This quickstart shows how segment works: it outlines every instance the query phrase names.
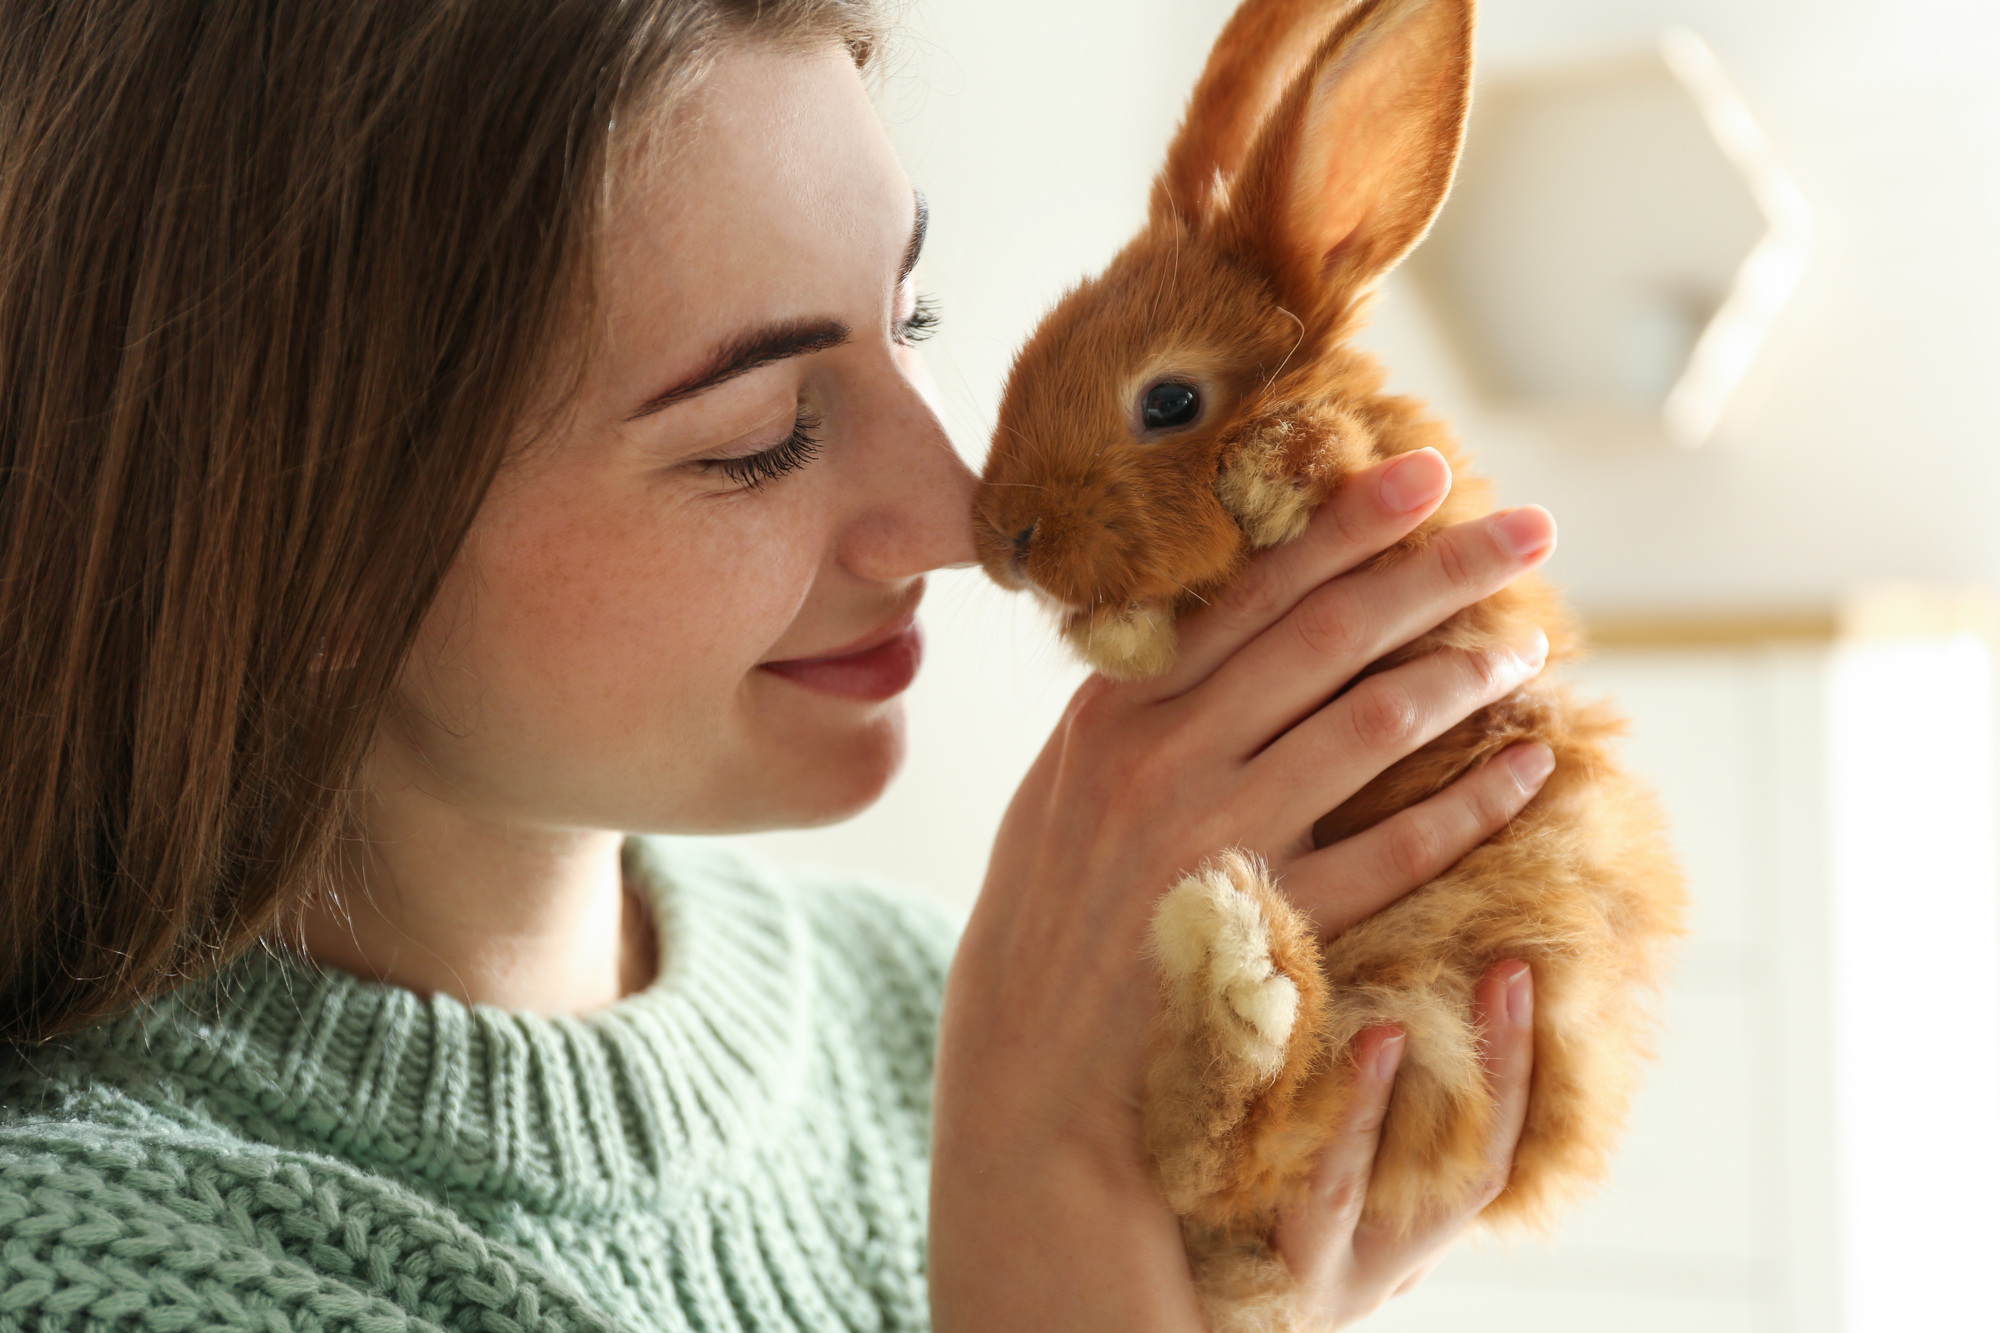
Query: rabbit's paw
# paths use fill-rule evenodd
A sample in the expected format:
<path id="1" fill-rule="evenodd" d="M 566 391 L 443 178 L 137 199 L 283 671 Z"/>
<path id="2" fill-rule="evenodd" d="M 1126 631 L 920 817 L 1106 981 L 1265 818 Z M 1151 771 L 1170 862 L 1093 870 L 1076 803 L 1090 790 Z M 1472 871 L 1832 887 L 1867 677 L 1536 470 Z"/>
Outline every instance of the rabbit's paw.
<path id="1" fill-rule="evenodd" d="M 1133 603 L 1118 607 L 1100 607 L 1073 615 L 1063 627 L 1063 635 L 1082 659 L 1103 675 L 1114 680 L 1140 680 L 1160 675 L 1174 663 L 1178 640 L 1170 609 L 1156 604 Z"/>
<path id="2" fill-rule="evenodd" d="M 1225 508 L 1234 516 L 1252 545 L 1260 548 L 1288 541 L 1302 534 L 1321 496 L 1295 464 L 1297 426 L 1289 420 L 1268 418 L 1254 424 L 1216 480 L 1216 491 Z"/>
<path id="3" fill-rule="evenodd" d="M 1255 862 L 1240 852 L 1230 851 L 1196 875 L 1187 876 L 1161 900 L 1152 922 L 1152 942 L 1169 999 L 1187 1026 L 1205 1029 L 1222 1052 L 1237 1059 L 1256 1079 L 1273 1079 L 1284 1064 L 1301 1000 L 1296 982 L 1279 970 L 1273 958 L 1271 925 L 1251 886 L 1264 880 Z"/>
<path id="4" fill-rule="evenodd" d="M 1367 456 L 1374 435 L 1358 415 L 1341 409 L 1307 408 L 1294 404 L 1282 406 L 1253 419 L 1238 434 L 1215 483 L 1217 495 L 1255 548 L 1279 544 L 1299 536 L 1338 478 Z"/>

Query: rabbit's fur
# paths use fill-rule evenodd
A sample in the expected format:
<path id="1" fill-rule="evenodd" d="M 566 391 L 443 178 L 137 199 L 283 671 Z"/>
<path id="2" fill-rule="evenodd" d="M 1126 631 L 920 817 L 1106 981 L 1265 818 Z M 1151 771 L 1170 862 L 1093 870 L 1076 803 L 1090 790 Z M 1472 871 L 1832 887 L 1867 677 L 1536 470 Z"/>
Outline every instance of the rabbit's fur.
<path id="1" fill-rule="evenodd" d="M 1458 481 L 1440 512 L 1380 561 L 1404 559 L 1443 528 L 1488 511 L 1486 487 L 1466 477 L 1448 430 L 1409 398 L 1385 396 L 1379 366 L 1347 343 L 1371 288 L 1421 237 L 1442 201 L 1459 151 L 1470 75 L 1471 0 L 1246 0 L 1219 39 L 1153 192 L 1148 224 L 1099 276 L 1068 292 L 1023 348 L 1010 377 L 975 514 L 986 569 L 1006 586 L 1031 586 L 1062 609 L 1064 635 L 1091 664 L 1114 678 L 1151 677 L 1173 662 L 1175 616 L 1235 577 L 1252 550 L 1294 537 L 1341 478 L 1381 458 L 1430 445 L 1451 458 Z M 1553 748 L 1556 769 L 1524 813 L 1447 873 L 1323 946 L 1252 859 L 1225 850 L 1163 898 L 1153 928 L 1163 992 L 1145 1113 L 1162 1192 L 1184 1220 L 1191 1259 L 1217 1329 L 1308 1328 L 1267 1238 L 1278 1209 L 1298 1193 L 1347 1096 L 1353 1038 L 1370 1024 L 1399 1023 L 1408 1038 L 1365 1209 L 1372 1223 L 1403 1230 L 1492 1186 L 1482 1146 L 1493 1110 L 1470 1012 L 1475 983 L 1499 959 L 1529 961 L 1535 981 L 1535 1059 L 1530 1111 L 1506 1187 L 1484 1210 L 1485 1221 L 1532 1223 L 1603 1176 L 1649 1036 L 1644 1002 L 1680 929 L 1683 893 L 1652 802 L 1613 761 L 1618 718 L 1545 673 L 1402 761 L 1316 825 L 1321 846 L 1361 830 L 1433 794 L 1515 741 L 1538 739 Z M 1548 586 L 1529 576 L 1371 667 L 1375 671 L 1445 646 L 1480 648 L 1547 632 L 1551 667 L 1576 654 L 1576 634 Z M 1146 431 L 1138 402 L 1161 380 L 1197 387 L 1202 412 L 1186 429 Z"/>

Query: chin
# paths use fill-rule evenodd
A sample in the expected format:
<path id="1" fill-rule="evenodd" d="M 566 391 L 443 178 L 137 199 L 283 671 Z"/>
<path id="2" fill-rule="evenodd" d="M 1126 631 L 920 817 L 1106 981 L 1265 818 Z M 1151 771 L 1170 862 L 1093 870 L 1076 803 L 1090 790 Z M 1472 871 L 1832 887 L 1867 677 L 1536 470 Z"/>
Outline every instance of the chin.
<path id="1" fill-rule="evenodd" d="M 756 829 L 819 827 L 849 819 L 874 803 L 901 769 L 906 753 L 906 721 L 900 699 L 876 707 L 865 722 L 841 728 L 802 728 L 765 751 L 769 761 L 760 766 Z"/>

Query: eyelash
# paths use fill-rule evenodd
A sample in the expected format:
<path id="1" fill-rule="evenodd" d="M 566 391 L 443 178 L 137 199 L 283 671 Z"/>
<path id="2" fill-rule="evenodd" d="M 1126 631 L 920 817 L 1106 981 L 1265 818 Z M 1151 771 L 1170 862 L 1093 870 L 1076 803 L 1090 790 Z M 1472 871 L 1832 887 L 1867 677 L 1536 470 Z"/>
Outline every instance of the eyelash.
<path id="1" fill-rule="evenodd" d="M 734 458 L 707 460 L 705 466 L 719 471 L 741 488 L 753 491 L 807 465 L 817 457 L 821 441 L 811 433 L 822 428 L 824 419 L 802 409 L 788 437 L 777 446 L 755 454 Z M 896 340 L 907 345 L 924 341 L 935 332 L 940 320 L 937 302 L 928 295 L 918 295 L 911 315 L 901 322 L 896 332 Z"/>
<path id="2" fill-rule="evenodd" d="M 820 440 L 809 432 L 822 428 L 823 420 L 809 411 L 801 410 L 789 436 L 775 447 L 750 455 L 733 458 L 709 460 L 708 465 L 718 470 L 742 488 L 753 491 L 807 465 L 819 454 Z"/>
<path id="3" fill-rule="evenodd" d="M 927 294 L 917 296 L 911 315 L 900 324 L 895 340 L 906 345 L 922 342 L 934 334 L 942 317 L 935 299 Z"/>

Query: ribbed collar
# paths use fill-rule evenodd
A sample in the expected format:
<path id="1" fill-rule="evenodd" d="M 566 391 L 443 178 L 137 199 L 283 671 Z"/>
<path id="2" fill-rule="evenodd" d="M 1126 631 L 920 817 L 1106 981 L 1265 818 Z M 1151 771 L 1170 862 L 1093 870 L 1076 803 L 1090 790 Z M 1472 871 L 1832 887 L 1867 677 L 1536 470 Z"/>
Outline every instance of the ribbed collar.
<path id="1" fill-rule="evenodd" d="M 163 1092 L 261 1136 L 259 1121 L 367 1168 L 426 1182 L 457 1195 L 473 1192 L 513 1199 L 539 1211 L 592 1212 L 694 1187 L 726 1157 L 769 1143 L 800 1091 L 812 1032 L 811 953 L 795 909 L 729 855 L 689 842 L 631 839 L 627 863 L 652 896 L 662 939 L 662 973 L 650 989 L 581 1018 L 548 1018 L 434 998 L 257 953 L 215 978 L 80 1037 L 78 1053 L 98 1070 L 124 1065 L 121 1080 L 158 1078 Z"/>

